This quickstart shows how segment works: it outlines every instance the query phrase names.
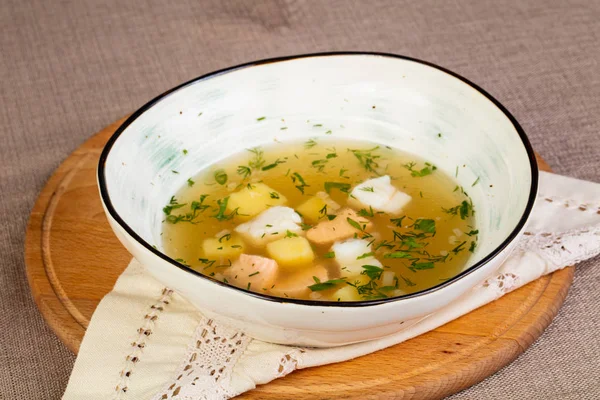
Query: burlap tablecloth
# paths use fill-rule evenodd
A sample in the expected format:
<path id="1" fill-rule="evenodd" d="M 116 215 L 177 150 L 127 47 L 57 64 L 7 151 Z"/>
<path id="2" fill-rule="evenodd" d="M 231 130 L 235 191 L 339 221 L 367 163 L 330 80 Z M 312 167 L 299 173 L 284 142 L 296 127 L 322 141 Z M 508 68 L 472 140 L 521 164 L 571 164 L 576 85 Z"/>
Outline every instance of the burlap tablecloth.
<path id="1" fill-rule="evenodd" d="M 600 182 L 600 1 L 410 1 L 228 1 L 146 2 L 104 1 L 33 1 L 3 0 L 0 5 L 0 254 L 0 399 L 57 399 L 62 394 L 75 358 L 46 326 L 30 296 L 24 270 L 23 241 L 28 214 L 45 181 L 62 160 L 93 133 L 176 84 L 212 70 L 255 59 L 298 53 L 335 50 L 367 50 L 399 53 L 427 60 L 454 70 L 484 87 L 516 116 L 536 148 L 557 173 Z M 597 399 L 600 395 L 600 260 L 596 258 L 581 265 L 563 309 L 542 337 L 515 362 L 478 385 L 452 397 L 458 399 Z"/>

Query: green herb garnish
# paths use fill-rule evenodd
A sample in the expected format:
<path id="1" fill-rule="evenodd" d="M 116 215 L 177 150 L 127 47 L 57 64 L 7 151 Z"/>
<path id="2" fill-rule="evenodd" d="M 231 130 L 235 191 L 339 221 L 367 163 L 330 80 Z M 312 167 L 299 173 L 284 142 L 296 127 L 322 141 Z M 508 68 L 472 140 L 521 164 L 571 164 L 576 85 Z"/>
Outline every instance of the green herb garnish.
<path id="1" fill-rule="evenodd" d="M 204 269 L 208 269 L 209 268 L 215 264 L 216 260 L 211 260 L 204 258 L 199 258 L 198 260 L 203 264 L 207 266 L 205 267 L 204 268 Z"/>
<path id="2" fill-rule="evenodd" d="M 436 166 L 426 162 L 425 167 L 419 170 L 415 170 L 414 167 L 417 163 L 411 162 L 404 165 L 403 166 L 411 172 L 411 176 L 414 177 L 423 177 L 432 174 L 437 168 Z"/>
<path id="3" fill-rule="evenodd" d="M 181 203 L 183 204 L 178 203 L 175 197 L 176 196 L 172 196 L 168 205 L 164 207 L 163 206 L 163 211 L 166 215 L 170 215 L 172 210 L 180 208 L 186 205 L 188 203 Z"/>
<path id="4" fill-rule="evenodd" d="M 464 241 L 457 246 L 453 249 L 451 251 L 452 253 L 457 254 L 461 251 L 464 250 L 463 246 L 468 242 Z"/>
<path id="5" fill-rule="evenodd" d="M 288 238 L 297 237 L 299 236 L 295 233 L 288 230 L 286 230 L 286 233 L 285 238 Z"/>
<path id="6" fill-rule="evenodd" d="M 394 224 L 394 225 L 398 227 L 402 227 L 402 225 L 403 219 L 407 216 L 403 216 L 399 218 L 396 218 L 390 219 L 390 222 Z"/>
<path id="7" fill-rule="evenodd" d="M 347 217 L 347 221 L 351 226 L 360 231 L 363 231 L 363 229 L 360 224 L 356 221 L 349 217 Z"/>
<path id="8" fill-rule="evenodd" d="M 377 267 L 379 266 L 369 265 L 364 265 L 362 266 L 363 270 L 361 274 L 368 276 L 371 280 L 380 279 L 381 275 L 384 271 L 383 268 Z"/>
<path id="9" fill-rule="evenodd" d="M 321 218 L 327 215 L 327 205 L 324 205 L 319 211 L 319 218 Z"/>
<path id="10" fill-rule="evenodd" d="M 211 206 L 203 204 L 204 201 L 208 195 L 200 195 L 200 201 L 192 201 L 192 202 L 190 207 L 192 211 L 184 214 L 176 215 L 172 215 L 171 212 L 173 210 L 181 207 L 187 204 L 177 204 L 174 197 L 171 198 L 170 204 L 164 207 L 163 210 L 167 215 L 166 222 L 173 224 L 181 222 L 189 222 L 195 224 L 195 220 L 198 216 L 198 212 L 202 212 Z"/>
<path id="11" fill-rule="evenodd" d="M 328 161 L 327 159 L 320 159 L 316 160 L 313 160 L 311 164 L 313 168 L 316 168 L 318 172 L 323 172 L 325 166 Z"/>
<path id="12" fill-rule="evenodd" d="M 374 147 L 374 148 L 366 150 L 348 149 L 352 152 L 359 162 L 367 171 L 376 173 L 376 168 L 380 167 L 377 161 L 381 156 L 374 153 L 379 149 L 379 146 Z"/>
<path id="13" fill-rule="evenodd" d="M 229 241 L 231 237 L 231 234 L 227 233 L 228 234 L 225 234 L 218 239 L 219 243 L 220 243 L 224 240 Z"/>
<path id="14" fill-rule="evenodd" d="M 226 215 L 227 203 L 228 205 L 229 196 L 226 197 L 222 199 L 217 199 L 217 204 L 219 208 L 218 212 L 215 215 L 211 216 L 217 219 L 217 220 L 222 221 L 230 220 L 236 215 L 238 215 L 238 210 L 237 208 L 230 213 Z"/>
<path id="15" fill-rule="evenodd" d="M 359 210 L 358 215 L 364 217 L 374 217 L 374 212 L 371 206 L 369 206 L 369 211 L 363 208 L 364 209 Z"/>
<path id="16" fill-rule="evenodd" d="M 408 268 L 414 272 L 417 270 L 423 270 L 436 268 L 433 262 L 415 262 Z"/>
<path id="17" fill-rule="evenodd" d="M 313 277 L 313 278 L 316 283 L 307 287 L 313 292 L 317 291 L 321 291 L 330 289 L 335 287 L 340 284 L 345 283 L 346 283 L 345 279 L 342 278 L 338 279 L 334 279 L 323 282 L 320 281 L 318 277 L 314 276 Z"/>
<path id="18" fill-rule="evenodd" d="M 287 162 L 279 159 L 277 159 L 274 163 L 267 165 L 263 167 L 262 166 L 262 171 L 266 171 L 276 167 L 278 165 Z"/>
<path id="19" fill-rule="evenodd" d="M 436 228 L 435 221 L 431 219 L 424 219 L 418 218 L 413 225 L 414 228 L 425 232 L 435 234 L 436 232 Z"/>
<path id="20" fill-rule="evenodd" d="M 224 169 L 219 169 L 215 171 L 214 174 L 215 181 L 221 185 L 225 185 L 228 179 L 228 176 Z"/>
<path id="21" fill-rule="evenodd" d="M 369 253 L 365 253 L 361 255 L 356 258 L 358 260 L 374 256 L 374 253 L 372 252 L 367 252 Z"/>
<path id="22" fill-rule="evenodd" d="M 300 174 L 296 172 L 294 172 L 291 177 L 293 183 L 299 182 L 299 184 L 294 186 L 303 194 L 304 194 L 304 189 L 305 187 L 309 187 L 311 185 L 306 184 L 304 180 Z"/>
<path id="23" fill-rule="evenodd" d="M 317 145 L 317 142 L 313 139 L 309 139 L 304 145 L 305 149 L 309 149 Z"/>
<path id="24" fill-rule="evenodd" d="M 469 252 L 473 253 L 476 247 L 477 243 L 475 241 L 471 241 L 470 246 L 468 250 L 469 250 Z"/>
<path id="25" fill-rule="evenodd" d="M 460 218 L 464 220 L 465 219 L 469 216 L 469 214 L 473 215 L 474 214 L 472 202 L 464 200 L 460 205 L 453 207 L 449 209 L 442 208 L 442 210 L 446 213 L 453 215 L 460 215 Z"/>
<path id="26" fill-rule="evenodd" d="M 375 249 L 376 251 L 383 247 L 383 248 L 387 248 L 392 249 L 396 246 L 392 243 L 387 241 L 387 240 L 383 240 L 375 246 Z"/>
<path id="27" fill-rule="evenodd" d="M 263 150 L 259 147 L 254 148 L 246 150 L 248 151 L 253 154 L 254 154 L 253 158 L 249 161 L 249 166 L 253 169 L 261 169 L 264 164 L 265 163 Z"/>
<path id="28" fill-rule="evenodd" d="M 243 177 L 244 179 L 250 176 L 251 174 L 251 168 L 247 166 L 238 166 L 237 171 L 237 173 Z"/>
<path id="29" fill-rule="evenodd" d="M 329 194 L 332 189 L 338 189 L 344 193 L 348 193 L 351 187 L 352 186 L 348 183 L 336 182 L 325 182 L 324 185 L 325 192 Z"/>
<path id="30" fill-rule="evenodd" d="M 417 285 L 414 283 L 409 279 L 404 277 L 405 276 L 399 275 L 403 280 L 407 286 L 411 287 Z"/>
<path id="31" fill-rule="evenodd" d="M 384 255 L 384 258 L 408 259 L 415 258 L 410 253 L 402 251 L 395 251 L 397 252 L 388 253 Z"/>
<path id="32" fill-rule="evenodd" d="M 312 228 L 312 225 L 304 223 L 301 223 L 300 225 L 303 231 L 305 231 Z"/>

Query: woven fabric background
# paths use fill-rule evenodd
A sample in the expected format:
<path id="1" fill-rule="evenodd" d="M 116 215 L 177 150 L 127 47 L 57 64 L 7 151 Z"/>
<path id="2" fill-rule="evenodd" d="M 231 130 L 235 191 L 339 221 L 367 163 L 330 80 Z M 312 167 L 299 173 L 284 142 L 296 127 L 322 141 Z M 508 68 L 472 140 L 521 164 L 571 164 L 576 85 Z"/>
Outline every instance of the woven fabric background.
<path id="1" fill-rule="evenodd" d="M 64 389 L 75 358 L 46 326 L 30 296 L 24 270 L 23 243 L 28 213 L 48 177 L 66 156 L 99 129 L 141 106 L 149 99 L 179 83 L 212 70 L 255 59 L 300 53 L 335 50 L 363 50 L 392 52 L 424 59 L 447 67 L 483 86 L 517 117 L 538 151 L 558 173 L 600 182 L 600 0 L 477 1 L 313 1 L 301 0 L 255 1 L 233 0 L 146 1 L 90 0 L 33 1 L 2 0 L 0 10 L 0 399 L 58 399 Z M 600 262 L 598 258 L 579 265 L 572 289 L 561 312 L 542 337 L 515 362 L 478 385 L 452 397 L 458 399 L 596 399 L 600 397 Z"/>

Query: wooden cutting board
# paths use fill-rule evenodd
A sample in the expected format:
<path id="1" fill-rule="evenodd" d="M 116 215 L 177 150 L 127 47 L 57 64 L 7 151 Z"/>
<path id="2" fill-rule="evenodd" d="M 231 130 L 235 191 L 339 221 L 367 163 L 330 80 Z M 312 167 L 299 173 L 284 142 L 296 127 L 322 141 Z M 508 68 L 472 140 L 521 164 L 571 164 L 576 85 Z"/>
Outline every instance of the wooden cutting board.
<path id="1" fill-rule="evenodd" d="M 538 280 L 442 327 L 396 346 L 347 362 L 298 371 L 240 396 L 244 399 L 326 399 L 339 398 L 362 399 L 438 399 L 459 391 L 479 382 L 505 366 L 526 350 L 541 334 L 556 315 L 565 298 L 572 281 L 574 268 L 570 267 Z M 31 214 L 26 236 L 26 267 L 31 290 L 40 311 L 50 326 L 69 349 L 76 353 L 94 310 L 103 296 L 109 292 L 131 257 L 113 234 L 104 215 L 97 188 L 95 171 L 100 153 L 108 138 L 124 120 L 120 120 L 102 130 L 71 154 L 54 173 L 40 194 Z M 542 169 L 550 170 L 544 161 L 538 158 Z"/>

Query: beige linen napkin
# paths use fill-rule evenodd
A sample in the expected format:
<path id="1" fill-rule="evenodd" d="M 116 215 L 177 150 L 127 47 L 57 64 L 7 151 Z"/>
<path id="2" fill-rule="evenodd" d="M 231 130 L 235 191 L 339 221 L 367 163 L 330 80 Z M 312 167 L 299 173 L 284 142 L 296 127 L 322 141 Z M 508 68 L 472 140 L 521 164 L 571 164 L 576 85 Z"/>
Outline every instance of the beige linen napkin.
<path id="1" fill-rule="evenodd" d="M 436 328 L 544 275 L 600 254 L 600 185 L 542 172 L 540 178 L 540 190 L 527 230 L 516 249 L 499 271 L 456 301 L 411 327 L 387 337 L 363 343 L 328 349 L 312 349 L 272 344 L 249 338 L 243 333 L 209 320 L 183 298 L 151 277 L 137 261 L 133 260 L 118 280 L 113 290 L 100 303 L 93 316 L 83 341 L 63 399 L 130 399 L 175 399 L 188 400 L 229 398 L 286 375 L 297 369 L 344 361 L 394 345 Z"/>

